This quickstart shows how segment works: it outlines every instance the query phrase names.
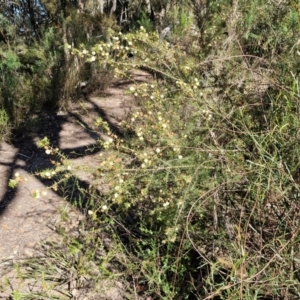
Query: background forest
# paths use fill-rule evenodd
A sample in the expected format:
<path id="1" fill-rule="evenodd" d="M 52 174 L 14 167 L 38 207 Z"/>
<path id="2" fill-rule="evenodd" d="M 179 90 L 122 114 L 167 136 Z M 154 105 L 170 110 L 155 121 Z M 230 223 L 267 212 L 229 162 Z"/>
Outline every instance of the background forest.
<path id="1" fill-rule="evenodd" d="M 68 101 L 76 101 L 81 83 L 87 81 L 87 93 L 108 87 L 114 77 L 127 78 L 131 70 L 140 68 L 152 74 L 155 80 L 149 84 L 134 83 L 128 92 L 134 96 L 140 108 L 121 124 L 128 134 L 119 137 L 102 119 L 97 123 L 98 130 L 112 137 L 107 141 L 98 141 L 103 150 L 103 162 L 94 176 L 110 187 L 99 193 L 95 187 L 83 188 L 75 201 L 80 208 L 82 196 L 92 199 L 85 209 L 88 219 L 89 235 L 65 238 L 66 249 L 47 248 L 47 260 L 33 260 L 24 267 L 23 275 L 37 277 L 46 273 L 52 284 L 37 296 L 29 295 L 14 299 L 72 299 L 72 295 L 67 292 L 60 298 L 55 293 L 68 275 L 92 278 L 88 287 L 97 292 L 102 278 L 115 278 L 128 284 L 124 299 L 300 299 L 300 229 L 299 218 L 300 176 L 299 143 L 300 113 L 299 109 L 300 91 L 299 83 L 300 57 L 300 3 L 293 0 L 163 0 L 101 0 L 93 1 L 16 0 L 0 2 L 0 138 L 9 139 L 22 128 L 30 128 L 31 114 L 68 107 Z M 44 139 L 39 145 L 54 153 L 60 162 L 64 161 L 59 149 L 51 148 L 51 141 Z M 107 249 L 99 237 L 104 228 L 114 246 Z M 55 177 L 55 187 L 69 182 L 63 180 L 66 170 L 60 170 Z M 98 250 L 104 248 L 100 256 Z"/>

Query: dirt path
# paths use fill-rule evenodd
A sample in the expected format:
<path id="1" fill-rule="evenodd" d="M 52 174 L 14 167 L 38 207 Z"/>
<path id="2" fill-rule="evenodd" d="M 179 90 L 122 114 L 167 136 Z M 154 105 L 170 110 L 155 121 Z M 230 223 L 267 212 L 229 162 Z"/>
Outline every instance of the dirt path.
<path id="1" fill-rule="evenodd" d="M 99 155 L 100 148 L 95 148 L 98 139 L 105 138 L 96 132 L 94 123 L 99 116 L 108 121 L 112 129 L 118 130 L 118 122 L 124 119 L 134 107 L 134 102 L 131 96 L 125 94 L 125 90 L 130 86 L 130 81 L 118 81 L 112 84 L 102 96 L 89 97 L 71 105 L 67 112 L 51 113 L 37 118 L 37 123 L 32 125 L 34 131 L 19 138 L 13 144 L 0 143 L 0 281 L 5 277 L 12 278 L 15 274 L 11 267 L 19 258 L 34 256 L 34 249 L 40 240 L 56 239 L 54 232 L 49 228 L 60 220 L 60 214 L 63 212 L 68 214 L 71 221 L 70 226 L 75 226 L 84 216 L 63 199 L 62 195 L 56 193 L 52 190 L 47 189 L 47 184 L 34 175 L 36 171 L 51 167 L 51 160 L 44 150 L 36 148 L 36 142 L 46 136 L 50 139 L 52 144 L 60 148 L 66 155 L 71 157 L 71 164 L 83 164 L 87 166 L 95 167 L 101 159 Z M 134 71 L 132 75 L 135 81 L 145 82 L 150 80 L 150 75 L 142 71 Z M 16 189 L 8 189 L 9 178 L 14 178 L 16 173 L 23 179 Z M 78 179 L 87 185 L 89 180 L 89 175 L 84 173 L 78 174 Z M 34 199 L 31 194 L 38 189 L 41 193 L 40 199 Z M 8 294 L 2 291 L 0 286 L 0 298 L 9 299 Z"/>

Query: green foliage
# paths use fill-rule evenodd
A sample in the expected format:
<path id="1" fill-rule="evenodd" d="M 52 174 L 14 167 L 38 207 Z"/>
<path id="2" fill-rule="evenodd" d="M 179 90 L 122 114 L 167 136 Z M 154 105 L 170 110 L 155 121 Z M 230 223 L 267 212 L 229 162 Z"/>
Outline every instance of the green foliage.
<path id="1" fill-rule="evenodd" d="M 5 110 L 1 109 L 0 112 L 0 139 L 1 141 L 2 137 L 6 135 L 7 131 L 7 130 L 9 127 L 9 118 Z"/>
<path id="2" fill-rule="evenodd" d="M 9 50 L 7 52 L 3 53 L 3 52 L 1 53 L 2 59 L 0 66 L 2 76 L 6 73 L 11 73 L 15 72 L 19 68 L 21 64 L 20 63 L 19 58 L 13 51 Z"/>
<path id="3" fill-rule="evenodd" d="M 48 138 L 49 137 L 45 137 L 37 143 L 38 148 L 44 148 L 46 149 L 50 147 L 50 142 Z"/>
<path id="4" fill-rule="evenodd" d="M 54 37 L 50 30 L 45 36 L 45 43 L 38 44 L 33 44 L 29 47 L 25 44 L 20 42 L 16 36 L 14 36 L 14 43 L 9 43 L 3 44 L 0 48 L 1 63 L 0 64 L 0 80 L 1 92 L 0 105 L 5 111 L 9 119 L 11 126 L 18 126 L 24 122 L 32 109 L 41 108 L 48 98 L 49 94 L 47 90 L 50 86 L 51 80 L 49 76 L 56 61 L 53 57 L 54 53 L 51 48 Z"/>
<path id="5" fill-rule="evenodd" d="M 251 73 L 258 65 L 243 67 L 242 61 L 245 57 L 229 60 L 217 74 L 218 59 L 212 63 L 213 69 L 206 73 L 205 81 L 199 75 L 201 66 L 208 62 L 197 62 L 194 58 L 175 48 L 167 48 L 165 43 L 159 44 L 157 36 L 142 29 L 137 33 L 113 37 L 111 45 L 98 44 L 91 49 L 96 54 L 87 54 L 88 60 L 102 57 L 101 62 L 111 65 L 117 74 L 126 74 L 133 66 L 145 68 L 162 77 L 166 81 L 163 86 L 161 82 L 135 85 L 129 91 L 139 103 L 140 111 L 135 113 L 123 125 L 130 131 L 134 131 L 136 135 L 127 140 L 119 140 L 116 136 L 112 142 L 102 145 L 111 152 L 98 168 L 112 189 L 97 200 L 94 210 L 103 211 L 126 226 L 128 230 L 138 230 L 143 237 L 129 242 L 145 265 L 140 273 L 150 286 L 149 292 L 165 299 L 173 299 L 194 293 L 200 300 L 215 296 L 252 299 L 255 295 L 268 293 L 268 287 L 259 283 L 269 281 L 274 294 L 278 294 L 290 277 L 282 274 L 278 283 L 271 280 L 277 268 L 281 268 L 283 264 L 275 259 L 277 253 L 288 263 L 283 257 L 288 257 L 299 234 L 296 219 L 288 213 L 292 208 L 299 192 L 297 178 L 299 153 L 292 136 L 296 136 L 299 127 L 297 86 L 298 78 L 285 75 L 285 89 L 272 84 L 273 78 L 282 74 L 283 69 L 277 71 L 267 80 L 268 90 L 253 90 L 254 78 Z M 204 289 L 196 290 L 196 280 L 183 288 L 178 289 L 197 268 L 205 278 L 201 285 Z M 134 227 L 123 222 L 127 214 L 134 214 L 136 221 Z M 239 88 L 235 75 L 244 77 L 243 86 Z M 128 51 L 135 54 L 134 62 L 126 60 Z M 158 262 L 154 265 L 150 263 L 158 252 Z M 227 51 L 235 54 L 238 48 L 232 47 Z M 264 253 L 263 258 L 257 255 L 258 248 Z M 225 89 L 225 94 L 219 95 L 219 88 Z M 218 53 L 219 49 L 212 49 L 212 53 Z M 213 86 L 208 88 L 208 82 L 213 82 Z M 227 84 L 231 86 L 231 90 L 226 89 Z M 282 245 L 275 250 L 275 244 Z M 238 65 L 240 73 L 235 73 Z M 252 283 L 260 275 L 260 280 Z M 192 263 L 196 257 L 197 265 Z M 121 159 L 129 164 L 120 163 Z M 270 42 L 277 44 L 276 39 Z"/>
<path id="6" fill-rule="evenodd" d="M 191 32 L 190 16 L 184 11 L 175 10 L 174 15 L 180 16 L 175 44 L 171 46 L 165 41 L 160 41 L 157 33 L 146 31 L 147 19 L 137 32 L 125 34 L 108 30 L 108 38 L 93 45 L 81 44 L 76 48 L 66 45 L 71 56 L 105 72 L 127 79 L 134 68 L 142 68 L 152 73 L 156 79 L 150 82 L 132 84 L 128 91 L 140 107 L 121 123 L 126 135 L 121 137 L 112 132 L 106 121 L 100 119 L 95 122 L 101 133 L 105 132 L 110 138 L 98 143 L 104 150 L 101 163 L 92 170 L 94 181 L 87 188 L 80 188 L 76 181 L 76 171 L 59 150 L 51 147 L 47 138 L 39 145 L 45 148 L 47 154 L 55 154 L 58 161 L 53 170 L 40 171 L 39 176 L 56 180 L 52 187 L 87 211 L 89 234 L 82 238 L 68 239 L 68 251 L 51 256 L 52 269 L 47 271 L 56 274 L 60 260 L 67 271 L 77 278 L 83 274 L 90 277 L 86 263 L 92 261 L 101 266 L 102 275 L 108 272 L 103 263 L 115 255 L 114 263 L 125 278 L 133 278 L 132 291 L 142 286 L 145 297 L 164 299 L 256 299 L 266 297 L 284 297 L 288 299 L 300 293 L 299 273 L 299 213 L 297 207 L 299 195 L 299 128 L 300 124 L 298 62 L 297 56 L 299 49 L 298 35 L 299 25 L 296 17 L 299 7 L 294 3 L 284 3 L 279 7 L 259 1 L 209 1 L 205 13 L 208 19 L 199 27 L 200 37 Z M 99 259 L 96 248 L 104 247 L 94 234 L 103 225 L 113 239 L 112 243 L 123 255 L 107 253 Z M 106 187 L 99 191 L 99 182 Z M 74 194 L 74 185 L 80 193 Z M 74 264 L 79 267 L 74 272 Z M 43 266 L 49 263 L 45 260 Z"/>
<path id="7" fill-rule="evenodd" d="M 141 26 L 144 27 L 147 32 L 152 32 L 154 29 L 154 24 L 152 20 L 150 20 L 150 19 L 144 11 L 143 13 L 142 11 L 141 16 L 139 20 L 137 20 L 138 28 Z"/>
<path id="8" fill-rule="evenodd" d="M 1 12 L 0 15 L 0 29 L 1 27 L 0 34 L 0 40 L 1 44 L 6 43 L 8 43 L 9 44 L 14 37 L 16 33 L 15 31 L 15 27 L 9 22 L 8 18 L 6 18 Z"/>
<path id="9" fill-rule="evenodd" d="M 2 60 L 0 66 L 2 88 L 1 89 L 1 107 L 5 108 L 6 113 L 10 119 L 13 119 L 15 108 L 15 97 L 18 83 L 19 83 L 17 76 L 17 71 L 20 66 L 20 62 L 18 57 L 13 51 L 9 50 L 5 53 L 1 52 Z"/>

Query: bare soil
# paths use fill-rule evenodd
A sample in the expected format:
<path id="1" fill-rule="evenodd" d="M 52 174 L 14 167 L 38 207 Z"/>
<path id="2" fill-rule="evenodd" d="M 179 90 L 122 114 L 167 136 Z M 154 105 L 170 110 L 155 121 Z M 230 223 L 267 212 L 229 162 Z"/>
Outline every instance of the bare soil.
<path id="1" fill-rule="evenodd" d="M 10 143 L 0 142 L 0 299 L 10 299 L 14 289 L 18 289 L 21 283 L 16 279 L 16 274 L 13 265 L 21 259 L 34 256 L 37 245 L 42 241 L 60 239 L 52 229 L 61 219 L 62 214 L 68 214 L 71 228 L 75 228 L 80 221 L 84 219 L 84 214 L 78 210 L 70 203 L 65 200 L 64 195 L 49 189 L 49 182 L 40 179 L 35 173 L 41 170 L 52 167 L 51 156 L 47 155 L 44 149 L 38 149 L 36 143 L 46 136 L 50 139 L 51 143 L 63 151 L 65 155 L 69 157 L 72 164 L 80 164 L 94 167 L 102 161 L 98 153 L 102 150 L 98 145 L 97 140 L 106 138 L 96 131 L 95 121 L 99 116 L 108 122 L 112 130 L 119 134 L 123 133 L 118 123 L 129 115 L 135 108 L 134 99 L 125 92 L 133 82 L 129 80 L 115 80 L 105 92 L 100 95 L 84 97 L 75 102 L 70 104 L 68 109 L 64 111 L 42 113 L 34 119 L 29 121 L 30 132 L 25 132 L 16 138 Z M 136 69 L 132 74 L 133 81 L 148 82 L 151 78 L 150 74 Z M 15 190 L 8 187 L 9 180 L 14 177 L 17 172 L 22 179 Z M 90 180 L 89 173 L 82 172 L 78 175 L 78 180 L 87 186 Z M 34 199 L 32 195 L 36 190 L 47 191 L 47 195 L 43 195 L 38 199 Z M 5 291 L 1 283 L 9 278 L 11 288 Z M 104 299 L 123 299 L 120 295 L 115 295 Z M 84 299 L 86 298 L 74 297 L 74 299 Z"/>

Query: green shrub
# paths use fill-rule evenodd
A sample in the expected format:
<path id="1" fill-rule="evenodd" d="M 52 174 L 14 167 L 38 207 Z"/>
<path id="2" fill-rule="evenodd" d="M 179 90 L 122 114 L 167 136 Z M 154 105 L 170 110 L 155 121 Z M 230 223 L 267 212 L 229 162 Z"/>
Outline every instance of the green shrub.
<path id="1" fill-rule="evenodd" d="M 0 140 L 7 136 L 8 132 L 9 122 L 9 118 L 5 110 L 1 109 L 0 110 Z"/>
<path id="2" fill-rule="evenodd" d="M 45 102 L 49 100 L 52 91 L 48 92 L 51 84 L 51 78 L 52 68 L 57 62 L 55 58 L 56 53 L 52 48 L 55 37 L 51 29 L 45 33 L 45 38 L 39 43 L 33 43 L 29 46 L 24 43 L 24 41 L 20 40 L 16 33 L 9 35 L 13 42 L 8 42 L 0 44 L 0 54 L 1 58 L 0 69 L 0 81 L 1 91 L 0 106 L 6 113 L 9 119 L 9 123 L 13 129 L 25 124 L 31 112 L 42 108 Z"/>
<path id="3" fill-rule="evenodd" d="M 298 25 L 293 16 L 296 10 L 291 4 L 278 12 L 269 4 L 267 14 L 262 10 L 267 4 L 243 2 L 223 2 L 219 5 L 213 1 L 208 9 L 209 17 L 200 42 L 210 42 L 202 50 L 197 47 L 185 50 L 184 44 L 178 43 L 172 47 L 166 41 L 160 41 L 157 33 L 148 32 L 142 27 L 137 32 L 124 35 L 112 32 L 110 42 L 100 42 L 89 48 L 82 46 L 72 50 L 73 54 L 119 76 L 127 77 L 134 68 L 143 68 L 155 75 L 157 80 L 133 84 L 128 91 L 140 106 L 122 125 L 126 135 L 121 137 L 112 132 L 103 119 L 98 122 L 99 132 L 105 132 L 110 138 L 98 143 L 105 150 L 102 154 L 103 160 L 92 172 L 96 182 L 85 189 L 81 189 L 81 197 L 90 199 L 87 207 L 92 229 L 108 224 L 115 242 L 123 251 L 122 256 L 116 258 L 119 270 L 134 283 L 132 289 L 142 285 L 146 296 L 162 299 L 260 299 L 267 297 L 291 299 L 299 294 L 299 214 L 297 206 L 299 195 L 299 152 L 298 148 L 299 116 L 299 85 L 296 73 L 297 59 L 289 57 L 279 39 L 287 39 L 285 43 L 291 52 L 298 50 L 294 31 Z M 288 37 L 285 26 L 273 28 L 276 19 L 293 29 Z M 185 33 L 192 44 L 198 45 L 198 37 Z M 257 36 L 261 21 L 268 34 Z M 55 186 L 64 184 L 65 168 L 61 178 Z M 47 144 L 47 150 L 60 154 Z M 97 192 L 100 181 L 104 189 Z M 223 29 L 228 30 L 228 35 L 224 35 Z M 86 244 L 87 238 L 80 242 Z M 130 53 L 135 59 L 129 59 Z"/>
<path id="4" fill-rule="evenodd" d="M 204 81 L 199 74 L 199 63 L 195 65 L 195 59 L 176 49 L 167 48 L 165 43 L 159 44 L 156 34 L 146 33 L 143 28 L 135 34 L 115 37 L 111 45 L 97 45 L 93 48 L 97 56 L 106 58 L 105 62 L 111 65 L 118 74 L 124 74 L 134 67 L 143 67 L 164 78 L 165 84 L 161 81 L 133 86 L 130 91 L 141 106 L 123 125 L 129 131 L 135 131 L 135 136 L 128 139 L 119 139 L 116 135 L 111 143 L 102 144 L 111 151 L 99 167 L 99 173 L 104 177 L 111 188 L 105 195 L 99 197 L 94 209 L 100 220 L 104 211 L 113 221 L 122 222 L 128 214 L 135 217 L 135 224 L 122 223 L 129 231 L 138 232 L 137 237 L 130 239 L 130 244 L 143 267 L 139 274 L 149 284 L 149 292 L 165 299 L 172 299 L 193 294 L 200 299 L 208 299 L 218 295 L 227 298 L 251 298 L 269 294 L 270 287 L 273 294 L 280 294 L 292 277 L 293 285 L 285 290 L 287 296 L 298 290 L 297 274 L 289 270 L 293 263 L 289 258 L 298 238 L 298 224 L 290 213 L 298 194 L 297 172 L 298 168 L 298 151 L 295 138 L 299 127 L 297 89 L 297 78 L 286 78 L 287 83 L 295 82 L 291 88 L 281 89 L 269 83 L 269 90 L 259 93 L 250 89 L 252 69 L 241 69 L 241 74 L 245 74 L 243 93 L 233 91 L 219 97 L 219 88 L 229 83 L 238 88 L 232 77 L 217 77 L 213 87 L 207 87 L 209 80 L 215 81 L 213 70 Z M 225 66 L 227 71 L 234 72 L 241 62 L 231 59 Z M 285 264 L 290 266 L 280 275 L 279 282 L 273 279 L 278 269 L 282 269 Z M 126 61 L 126 50 L 135 54 L 134 62 Z M 198 273 L 203 277 L 200 281 L 190 275 Z M 263 97 L 263 103 L 257 103 L 257 97 Z M 150 264 L 156 256 L 156 264 Z"/>

